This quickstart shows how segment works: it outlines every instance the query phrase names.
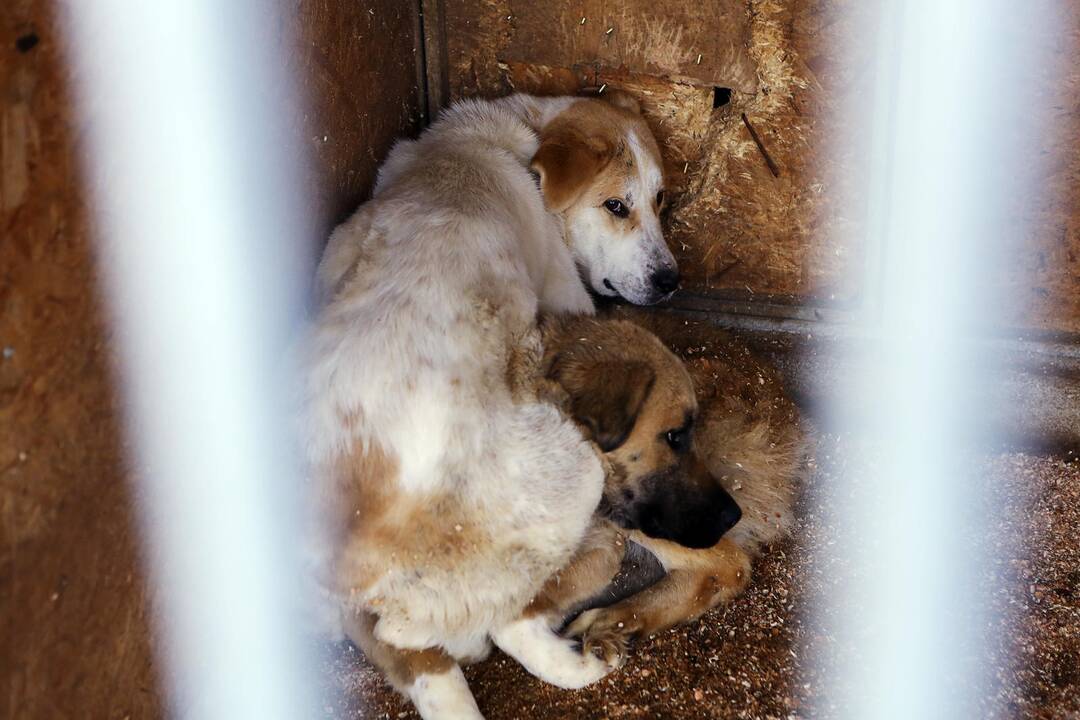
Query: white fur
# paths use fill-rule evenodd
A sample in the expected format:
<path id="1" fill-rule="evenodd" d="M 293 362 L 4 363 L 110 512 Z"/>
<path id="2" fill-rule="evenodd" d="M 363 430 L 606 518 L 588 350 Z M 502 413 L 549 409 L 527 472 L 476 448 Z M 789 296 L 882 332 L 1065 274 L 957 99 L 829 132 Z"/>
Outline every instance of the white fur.
<path id="1" fill-rule="evenodd" d="M 448 518 L 448 522 L 485 529 L 485 541 L 447 563 L 428 563 L 426 558 L 404 557 L 360 598 L 377 610 L 376 638 L 396 647 L 414 649 L 441 646 L 456 656 L 472 655 L 493 628 L 517 616 L 547 578 L 566 561 L 579 542 L 591 511 L 599 501 L 603 477 L 597 458 L 573 427 L 550 405 L 532 404 L 501 410 L 492 402 L 490 416 L 472 418 L 488 436 L 474 457 L 457 457 L 447 464 L 448 475 L 462 480 L 460 508 L 468 517 Z"/>
<path id="2" fill-rule="evenodd" d="M 579 265 L 587 276 L 589 284 L 598 293 L 609 296 L 618 295 L 635 304 L 653 304 L 666 296 L 655 289 L 650 277 L 661 269 L 676 269 L 676 262 L 664 239 L 654 198 L 663 187 L 663 173 L 655 158 L 644 148 L 636 130 L 631 128 L 625 135 L 626 148 L 633 158 L 634 172 L 630 174 L 619 198 L 635 211 L 634 220 L 627 219 L 615 222 L 634 223 L 630 228 L 614 234 L 610 229 L 612 221 L 606 209 L 592 205 L 571 212 L 567 220 L 568 232 Z"/>
<path id="3" fill-rule="evenodd" d="M 406 691 L 423 720 L 484 720 L 470 691 L 460 667 L 454 666 L 449 672 L 438 674 L 426 674 L 418 676 Z"/>
<path id="4" fill-rule="evenodd" d="M 593 304 L 575 268 L 561 219 L 549 213 L 528 165 L 538 146 L 537 130 L 576 100 L 516 96 L 496 101 L 467 101 L 451 107 L 419 140 L 398 142 L 381 169 L 373 198 L 333 232 L 317 273 L 318 288 L 324 300 L 311 336 L 305 419 L 306 451 L 319 493 L 334 495 L 333 467 L 348 453 L 378 450 L 396 464 L 395 490 L 422 508 L 429 497 L 440 501 L 436 524 L 461 527 L 480 539 L 454 550 L 452 560 L 438 552 L 439 538 L 419 538 L 425 552 L 392 552 L 356 544 L 312 553 L 312 557 L 333 558 L 337 568 L 365 568 L 365 586 L 338 599 L 343 607 L 376 613 L 375 637 L 393 647 L 413 649 L 440 647 L 456 658 L 482 652 L 492 632 L 514 620 L 550 575 L 567 561 L 583 535 L 600 497 L 603 474 L 598 458 L 573 424 L 552 406 L 513 397 L 505 376 L 512 352 L 531 342 L 538 312 L 593 313 Z M 426 717 L 449 717 L 431 697 L 456 696 L 454 707 L 467 707 L 457 679 L 428 677 L 413 699 Z M 540 671 L 569 685 L 597 678 L 598 665 L 576 653 L 582 667 L 565 677 L 541 662 Z M 574 654 L 567 645 L 558 651 L 560 663 Z M 339 584 L 350 580 L 331 568 L 329 574 Z"/>
<path id="5" fill-rule="evenodd" d="M 565 689 L 578 689 L 597 681 L 613 670 L 615 666 L 611 665 L 590 653 L 583 653 L 570 641 L 556 635 L 550 627 L 547 619 L 541 616 L 525 619 L 520 619 L 500 628 L 492 637 L 497 646 L 520 663 L 533 675 L 549 683 Z"/>

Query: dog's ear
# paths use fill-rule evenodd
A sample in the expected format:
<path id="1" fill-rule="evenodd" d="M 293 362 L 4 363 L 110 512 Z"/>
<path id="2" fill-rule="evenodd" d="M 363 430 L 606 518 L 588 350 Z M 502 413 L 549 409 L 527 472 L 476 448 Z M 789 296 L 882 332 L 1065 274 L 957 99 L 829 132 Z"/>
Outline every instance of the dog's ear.
<path id="1" fill-rule="evenodd" d="M 570 406 L 574 419 L 588 429 L 592 439 L 605 452 L 610 452 L 623 444 L 631 432 L 655 380 L 655 372 L 647 363 L 607 360 L 586 362 L 564 361 L 560 357 L 553 365 L 548 377 L 559 383 L 570 397 Z"/>
<path id="2" fill-rule="evenodd" d="M 641 108 L 637 99 L 625 91 L 613 89 L 609 89 L 598 97 L 615 106 L 635 113 L 641 115 Z"/>
<path id="3" fill-rule="evenodd" d="M 570 127 L 561 127 L 543 135 L 538 149 L 530 163 L 532 169 L 538 173 L 545 204 L 549 210 L 556 213 L 565 211 L 577 201 L 587 186 L 607 164 L 613 155 L 613 147 L 608 139 L 597 136 L 587 136 Z"/>

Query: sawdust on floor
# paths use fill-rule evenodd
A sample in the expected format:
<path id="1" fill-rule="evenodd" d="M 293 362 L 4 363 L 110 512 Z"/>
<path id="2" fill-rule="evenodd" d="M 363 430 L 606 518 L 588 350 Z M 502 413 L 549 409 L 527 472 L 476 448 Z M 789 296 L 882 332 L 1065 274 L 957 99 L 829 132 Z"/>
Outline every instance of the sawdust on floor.
<path id="1" fill-rule="evenodd" d="M 844 452 L 844 435 L 824 434 L 819 438 L 815 460 L 811 460 L 795 539 L 771 550 L 757 563 L 754 580 L 745 594 L 694 623 L 641 642 L 623 668 L 591 688 L 569 692 L 543 684 L 499 652 L 465 671 L 481 709 L 489 720 L 532 718 L 660 718 L 676 720 L 715 718 L 790 718 L 830 716 L 830 702 L 824 695 L 822 669 L 808 658 L 829 656 L 837 644 L 808 618 L 809 601 L 827 591 L 833 578 L 820 550 L 837 534 L 829 525 L 817 491 L 834 481 L 831 458 Z M 1080 715 L 1080 460 L 1073 453 L 1057 457 L 1012 452 L 993 455 L 985 463 L 996 506 L 1018 508 L 995 519 L 994 543 L 1005 550 L 992 554 L 992 604 L 997 616 L 987 635 L 986 663 L 993 668 L 990 689 L 981 708 L 984 718 L 1062 718 Z M 323 676 L 335 699 L 325 707 L 329 717 L 385 719 L 419 717 L 407 702 L 395 694 L 353 647 L 344 644 L 329 650 Z"/>

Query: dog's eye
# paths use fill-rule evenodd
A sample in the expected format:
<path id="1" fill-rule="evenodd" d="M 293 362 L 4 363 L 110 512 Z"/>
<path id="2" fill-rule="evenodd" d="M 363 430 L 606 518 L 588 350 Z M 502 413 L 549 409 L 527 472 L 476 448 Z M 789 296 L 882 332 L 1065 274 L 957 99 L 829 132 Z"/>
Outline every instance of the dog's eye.
<path id="1" fill-rule="evenodd" d="M 626 218 L 629 214 L 629 210 L 621 200 L 614 198 L 610 198 L 604 202 L 604 207 L 615 216 L 621 218 Z"/>
<path id="2" fill-rule="evenodd" d="M 659 207 L 663 205 L 665 197 L 665 190 L 659 190 L 656 196 L 656 205 Z"/>
<path id="3" fill-rule="evenodd" d="M 689 432 L 685 429 L 671 430 L 666 434 L 665 439 L 670 448 L 676 452 L 683 452 L 689 447 Z"/>

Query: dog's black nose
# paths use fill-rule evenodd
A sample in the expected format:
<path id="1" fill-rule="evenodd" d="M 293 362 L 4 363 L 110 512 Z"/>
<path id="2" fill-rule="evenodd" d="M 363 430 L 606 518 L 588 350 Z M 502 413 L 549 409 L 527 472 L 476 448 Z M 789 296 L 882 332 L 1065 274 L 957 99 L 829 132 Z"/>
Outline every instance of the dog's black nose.
<path id="1" fill-rule="evenodd" d="M 680 278 L 678 270 L 673 268 L 664 268 L 653 273 L 650 279 L 654 287 L 661 292 L 666 294 L 674 291 L 678 288 Z"/>
<path id="2" fill-rule="evenodd" d="M 662 493 L 640 508 L 638 515 L 638 526 L 647 536 L 670 540 L 687 547 L 700 549 L 714 546 L 724 534 L 733 528 L 741 519 L 742 513 L 735 499 L 717 483 L 715 486 L 704 491 L 696 490 L 691 491 L 672 489 Z"/>
<path id="3" fill-rule="evenodd" d="M 717 529 L 722 537 L 742 519 L 742 511 L 739 505 L 729 496 L 725 492 L 726 498 L 721 504 L 719 513 L 717 515 Z"/>

